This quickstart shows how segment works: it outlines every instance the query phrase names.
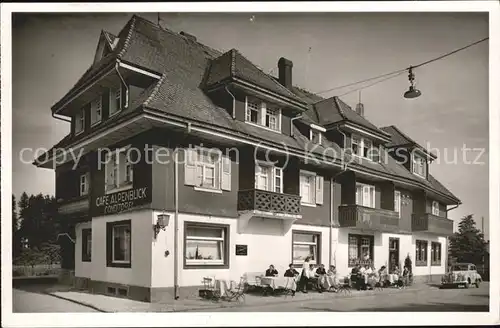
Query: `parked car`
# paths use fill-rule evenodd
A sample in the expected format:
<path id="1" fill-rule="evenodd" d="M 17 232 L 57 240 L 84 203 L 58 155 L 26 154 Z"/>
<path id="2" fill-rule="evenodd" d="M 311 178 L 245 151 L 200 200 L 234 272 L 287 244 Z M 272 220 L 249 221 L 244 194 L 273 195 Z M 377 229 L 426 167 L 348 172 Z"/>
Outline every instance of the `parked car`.
<path id="1" fill-rule="evenodd" d="M 442 277 L 441 283 L 442 287 L 463 286 L 467 289 L 472 283 L 478 288 L 482 280 L 482 276 L 478 273 L 475 265 L 470 263 L 456 263 L 451 266 L 449 272 Z"/>

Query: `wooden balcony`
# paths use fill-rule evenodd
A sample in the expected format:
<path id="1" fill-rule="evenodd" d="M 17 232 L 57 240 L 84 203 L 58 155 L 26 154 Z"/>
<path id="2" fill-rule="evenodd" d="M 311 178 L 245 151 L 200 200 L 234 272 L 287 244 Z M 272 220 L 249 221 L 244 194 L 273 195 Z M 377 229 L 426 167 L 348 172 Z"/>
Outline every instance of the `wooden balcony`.
<path id="1" fill-rule="evenodd" d="M 453 221 L 449 219 L 441 217 L 428 213 L 425 214 L 412 214 L 412 224 L 411 224 L 413 232 L 426 232 L 430 233 L 444 236 L 448 236 L 453 234 Z"/>
<path id="2" fill-rule="evenodd" d="M 399 225 L 400 221 L 398 213 L 390 210 L 370 208 L 352 204 L 354 205 L 343 205 L 339 206 L 339 221 L 340 227 L 351 227 L 351 228 L 385 232 L 397 232 L 400 230 Z"/>
<path id="3" fill-rule="evenodd" d="M 257 211 L 266 212 L 272 214 L 290 215 L 295 216 L 300 215 L 300 210 L 301 208 L 299 195 L 295 195 L 279 193 L 256 189 L 252 189 L 248 190 L 240 190 L 238 193 L 238 211 Z"/>

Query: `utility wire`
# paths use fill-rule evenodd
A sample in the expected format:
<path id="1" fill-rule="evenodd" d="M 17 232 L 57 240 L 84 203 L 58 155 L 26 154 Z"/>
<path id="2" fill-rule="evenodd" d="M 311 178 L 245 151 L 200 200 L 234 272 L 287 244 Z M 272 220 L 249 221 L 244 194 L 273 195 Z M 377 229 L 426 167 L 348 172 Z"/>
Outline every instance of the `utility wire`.
<path id="1" fill-rule="evenodd" d="M 370 78 L 351 83 L 315 93 L 317 94 L 321 94 L 336 90 L 370 81 L 375 80 L 389 76 L 393 76 L 386 79 L 381 80 L 380 82 L 401 75 L 397 73 L 405 72 L 411 68 L 417 68 L 428 64 L 438 60 L 442 59 L 458 52 L 466 49 L 489 39 L 489 37 L 480 40 L 463 47 L 450 52 L 419 64 L 395 71 Z M 377 84 L 378 82 L 369 85 L 362 88 L 361 89 Z M 354 91 L 360 90 L 359 88 Z"/>
<path id="2" fill-rule="evenodd" d="M 372 86 L 385 81 L 399 76 L 405 73 L 406 70 L 404 70 L 400 72 L 391 76 L 387 77 L 386 78 L 375 82 L 365 86 L 349 91 L 338 96 L 339 97 L 355 92 Z"/>

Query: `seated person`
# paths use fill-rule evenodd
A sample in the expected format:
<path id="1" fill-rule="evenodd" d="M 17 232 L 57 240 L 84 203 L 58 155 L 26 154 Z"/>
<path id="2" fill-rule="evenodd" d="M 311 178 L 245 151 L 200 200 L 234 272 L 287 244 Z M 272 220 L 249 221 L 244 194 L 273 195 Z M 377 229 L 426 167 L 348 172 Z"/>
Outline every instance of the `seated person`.
<path id="1" fill-rule="evenodd" d="M 382 266 L 379 270 L 378 272 L 379 278 L 380 283 L 382 287 L 386 285 L 386 281 L 390 280 L 389 279 L 386 268 L 386 266 Z"/>
<path id="2" fill-rule="evenodd" d="M 317 284 L 318 278 L 318 277 L 316 274 L 315 266 L 312 264 L 310 264 L 308 270 L 306 270 L 307 282 L 307 286 L 310 288 Z"/>
<path id="3" fill-rule="evenodd" d="M 327 275 L 325 268 L 323 264 L 320 264 L 318 268 L 316 269 L 316 273 L 315 273 L 318 278 L 318 282 L 317 287 L 319 292 L 321 293 L 324 289 L 328 289 L 329 287 L 327 284 L 326 273 Z"/>
<path id="4" fill-rule="evenodd" d="M 389 274 L 389 281 L 391 285 L 396 284 L 397 284 L 399 280 L 400 272 L 399 267 L 396 265 L 393 270 L 391 274 Z"/>
<path id="5" fill-rule="evenodd" d="M 336 268 L 334 265 L 331 265 L 326 275 L 327 281 L 329 288 L 333 288 L 335 292 L 336 291 L 338 287 L 337 275 Z"/>
<path id="6" fill-rule="evenodd" d="M 299 275 L 299 272 L 294 268 L 292 263 L 291 264 L 290 262 L 289 267 L 286 271 L 285 270 L 284 277 L 295 277 Z"/>
<path id="7" fill-rule="evenodd" d="M 272 264 L 271 266 L 270 264 L 269 269 L 266 270 L 265 275 L 267 277 L 274 277 L 278 276 L 278 272 Z"/>

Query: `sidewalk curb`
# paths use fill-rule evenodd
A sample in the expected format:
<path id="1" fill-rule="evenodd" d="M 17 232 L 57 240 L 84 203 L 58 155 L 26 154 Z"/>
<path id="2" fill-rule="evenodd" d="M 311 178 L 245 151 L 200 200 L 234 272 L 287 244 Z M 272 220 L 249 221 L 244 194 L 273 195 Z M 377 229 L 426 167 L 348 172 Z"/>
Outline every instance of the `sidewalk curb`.
<path id="1" fill-rule="evenodd" d="M 95 306 L 84 302 L 74 300 L 70 298 L 68 298 L 53 294 L 52 292 L 44 292 L 44 294 L 57 298 L 67 301 L 83 306 L 93 309 L 99 312 L 106 313 L 111 313 L 108 311 L 106 311 Z"/>
<path id="2" fill-rule="evenodd" d="M 158 303 L 167 306 L 173 306 L 173 308 L 171 309 L 159 311 L 145 311 L 148 312 L 160 312 L 164 313 L 171 312 L 187 312 L 211 309 L 217 309 L 241 307 L 246 308 L 257 307 L 265 305 L 270 305 L 282 303 L 284 301 L 287 303 L 297 303 L 318 300 L 327 300 L 359 298 L 370 296 L 378 296 L 395 294 L 417 292 L 425 290 L 421 288 L 416 289 L 401 289 L 403 290 L 395 289 L 382 293 L 375 291 L 364 291 L 363 293 L 355 294 L 323 294 L 328 296 L 319 298 L 295 299 L 291 297 L 286 299 L 280 297 L 265 303 L 247 304 L 245 302 L 210 304 L 208 304 L 201 306 L 189 307 L 187 306 L 183 309 L 175 309 L 175 303 L 167 304 Z M 93 309 L 103 313 L 118 313 L 122 311 L 107 311 L 85 302 L 77 301 L 73 299 L 62 296 L 56 295 L 51 292 L 46 292 L 45 294 Z M 131 313 L 136 311 L 127 311 Z"/>

